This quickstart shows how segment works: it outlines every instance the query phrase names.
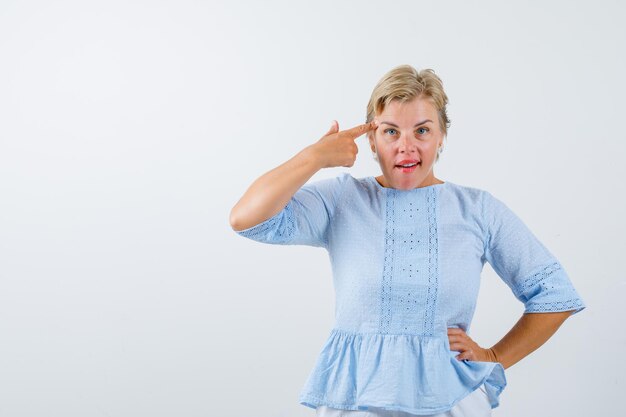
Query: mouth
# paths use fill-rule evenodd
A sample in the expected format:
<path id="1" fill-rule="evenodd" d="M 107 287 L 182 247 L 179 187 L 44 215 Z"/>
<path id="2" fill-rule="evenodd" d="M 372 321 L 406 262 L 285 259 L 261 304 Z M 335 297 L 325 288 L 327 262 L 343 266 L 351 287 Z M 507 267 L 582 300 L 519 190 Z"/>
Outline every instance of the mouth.
<path id="1" fill-rule="evenodd" d="M 402 171 L 400 172 L 406 173 L 410 173 L 415 171 L 417 167 L 417 166 L 421 165 L 421 160 L 420 162 L 416 161 L 410 161 L 412 162 L 406 161 L 402 161 L 403 163 L 394 166 L 398 169 Z"/>

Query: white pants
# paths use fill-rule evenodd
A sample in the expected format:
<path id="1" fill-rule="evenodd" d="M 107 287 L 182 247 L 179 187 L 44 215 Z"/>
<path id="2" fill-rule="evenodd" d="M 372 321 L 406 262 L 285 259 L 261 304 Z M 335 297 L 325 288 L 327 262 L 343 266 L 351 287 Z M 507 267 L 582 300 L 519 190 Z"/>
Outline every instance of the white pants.
<path id="1" fill-rule="evenodd" d="M 457 403 L 452 409 L 442 413 L 433 414 L 420 417 L 491 417 L 491 407 L 483 384 L 480 387 Z M 364 411 L 346 410 L 342 410 L 326 407 L 328 406 L 318 406 L 316 409 L 317 417 L 414 417 L 416 415 L 400 411 L 392 411 L 374 407 L 369 407 L 369 409 Z"/>

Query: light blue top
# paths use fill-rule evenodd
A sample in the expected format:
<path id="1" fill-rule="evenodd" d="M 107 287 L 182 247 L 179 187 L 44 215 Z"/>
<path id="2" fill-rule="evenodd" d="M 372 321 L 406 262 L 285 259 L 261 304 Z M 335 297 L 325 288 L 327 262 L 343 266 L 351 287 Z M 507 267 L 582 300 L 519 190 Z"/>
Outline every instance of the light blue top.
<path id="1" fill-rule="evenodd" d="M 484 190 L 447 182 L 409 190 L 382 187 L 374 177 L 355 178 L 346 172 L 336 177 L 307 183 L 297 191 L 281 212 L 257 225 L 236 233 L 259 242 L 286 245 L 307 245 L 326 248 L 330 257 L 335 291 L 335 323 L 300 394 L 299 403 L 312 408 L 322 405 L 343 410 L 365 410 L 369 406 L 421 415 L 445 412 L 484 383 L 493 409 L 499 405 L 499 396 L 506 385 L 505 370 L 500 363 L 455 359 L 460 351 L 450 351 L 447 327 L 459 327 L 468 333 L 475 308 L 483 265 L 487 261 L 524 305 L 526 313 L 555 312 L 573 310 L 577 313 L 586 307 L 562 265 L 505 204 Z"/>

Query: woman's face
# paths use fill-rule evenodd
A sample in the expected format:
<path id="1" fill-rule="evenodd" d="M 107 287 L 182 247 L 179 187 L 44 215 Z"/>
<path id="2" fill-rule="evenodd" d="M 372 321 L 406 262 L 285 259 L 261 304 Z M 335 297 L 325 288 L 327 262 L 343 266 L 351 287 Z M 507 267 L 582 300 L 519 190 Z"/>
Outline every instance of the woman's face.
<path id="1" fill-rule="evenodd" d="M 372 152 L 376 153 L 383 175 L 378 181 L 385 187 L 407 190 L 442 182 L 434 177 L 433 168 L 436 158 L 438 147 L 442 144 L 443 138 L 436 109 L 428 99 L 417 98 L 403 103 L 397 100 L 393 100 L 382 113 L 374 117 L 379 123 L 378 128 L 368 136 Z M 418 163 L 411 167 L 403 167 L 398 165 Z"/>

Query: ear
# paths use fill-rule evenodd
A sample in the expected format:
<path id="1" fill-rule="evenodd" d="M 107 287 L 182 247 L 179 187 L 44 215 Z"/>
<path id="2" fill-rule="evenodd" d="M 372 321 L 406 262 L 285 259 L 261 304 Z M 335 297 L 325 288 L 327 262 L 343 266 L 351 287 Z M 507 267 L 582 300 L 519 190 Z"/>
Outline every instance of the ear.
<path id="1" fill-rule="evenodd" d="M 374 140 L 375 140 L 373 134 L 370 132 L 369 131 L 367 135 L 371 150 L 371 151 L 375 153 L 376 151 L 375 143 Z"/>

